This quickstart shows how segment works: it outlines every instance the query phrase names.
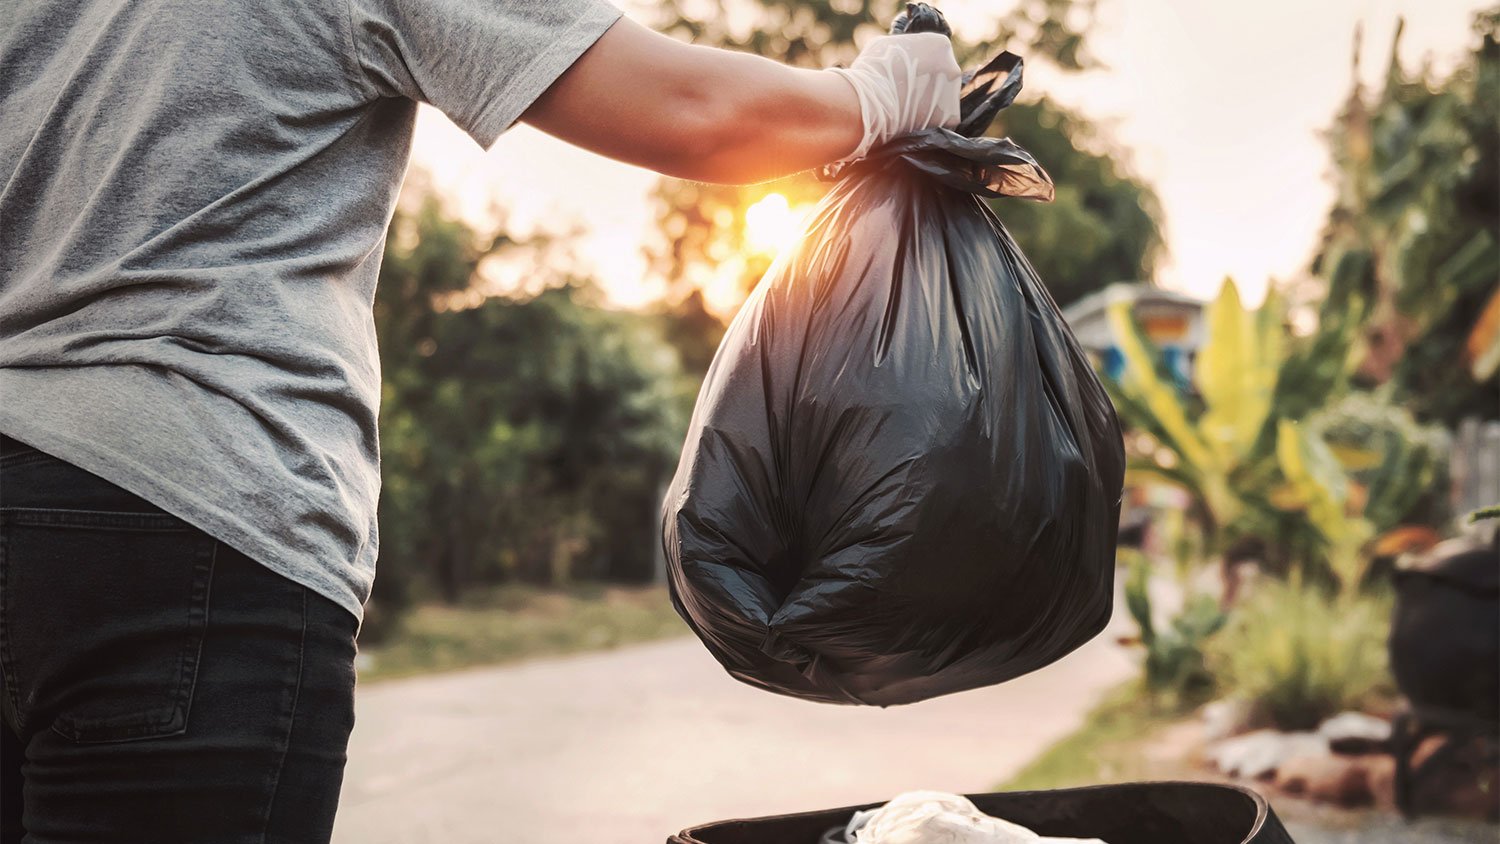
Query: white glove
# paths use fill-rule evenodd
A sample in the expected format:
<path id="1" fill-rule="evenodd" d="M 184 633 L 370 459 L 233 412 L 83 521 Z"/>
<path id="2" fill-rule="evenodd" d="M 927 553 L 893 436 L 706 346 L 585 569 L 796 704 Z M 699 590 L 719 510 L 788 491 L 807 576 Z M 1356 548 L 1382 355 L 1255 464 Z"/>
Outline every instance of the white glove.
<path id="1" fill-rule="evenodd" d="M 842 161 L 848 161 L 862 157 L 874 147 L 891 139 L 935 126 L 951 128 L 959 122 L 961 73 L 948 36 L 931 32 L 881 36 L 868 43 L 849 68 L 830 68 L 854 87 L 859 100 L 865 135 L 857 149 Z"/>

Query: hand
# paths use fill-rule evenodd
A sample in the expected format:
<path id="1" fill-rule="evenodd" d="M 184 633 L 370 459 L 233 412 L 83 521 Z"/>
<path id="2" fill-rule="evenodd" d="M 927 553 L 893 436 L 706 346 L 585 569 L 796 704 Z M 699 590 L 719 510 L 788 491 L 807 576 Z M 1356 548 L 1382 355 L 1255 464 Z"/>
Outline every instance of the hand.
<path id="1" fill-rule="evenodd" d="M 959 122 L 961 71 L 954 57 L 950 40 L 940 33 L 914 33 L 884 36 L 874 39 L 863 49 L 850 68 L 830 68 L 852 85 L 858 95 L 865 139 L 844 161 L 861 158 L 876 146 L 897 137 L 935 126 L 951 128 Z"/>

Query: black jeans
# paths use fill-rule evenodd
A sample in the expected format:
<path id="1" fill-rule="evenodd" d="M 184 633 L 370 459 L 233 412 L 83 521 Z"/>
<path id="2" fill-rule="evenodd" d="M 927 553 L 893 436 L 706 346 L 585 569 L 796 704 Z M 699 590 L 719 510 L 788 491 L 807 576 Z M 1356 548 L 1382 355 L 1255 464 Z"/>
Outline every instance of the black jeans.
<path id="1" fill-rule="evenodd" d="M 0 843 L 69 844 L 76 842 L 213 842 L 326 842 L 330 837 L 353 719 L 356 620 L 337 604 L 259 564 L 119 487 L 12 439 L 0 438 L 0 672 L 4 726 L 0 735 Z"/>

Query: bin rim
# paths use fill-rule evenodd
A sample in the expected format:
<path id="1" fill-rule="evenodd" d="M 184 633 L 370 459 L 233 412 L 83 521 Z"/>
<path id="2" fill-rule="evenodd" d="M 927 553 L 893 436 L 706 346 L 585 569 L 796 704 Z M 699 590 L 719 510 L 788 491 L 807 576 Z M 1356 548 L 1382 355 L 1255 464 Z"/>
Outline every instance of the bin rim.
<path id="1" fill-rule="evenodd" d="M 1235 792 L 1250 799 L 1255 808 L 1255 820 L 1240 841 L 1252 843 L 1263 830 L 1271 816 L 1270 805 L 1264 797 L 1254 790 L 1237 784 L 1181 780 L 1149 780 L 1123 783 L 1100 784 L 1056 789 L 1035 789 L 1031 790 L 969 793 L 963 796 L 971 800 L 997 794 L 1012 796 L 1074 794 L 1112 790 L 1149 788 L 1165 786 L 1222 792 Z M 731 825 L 770 819 L 791 819 L 838 813 L 849 814 L 882 806 L 887 800 L 865 804 L 775 815 L 714 821 L 687 828 L 668 838 L 666 844 L 704 844 L 695 836 L 699 833 Z"/>

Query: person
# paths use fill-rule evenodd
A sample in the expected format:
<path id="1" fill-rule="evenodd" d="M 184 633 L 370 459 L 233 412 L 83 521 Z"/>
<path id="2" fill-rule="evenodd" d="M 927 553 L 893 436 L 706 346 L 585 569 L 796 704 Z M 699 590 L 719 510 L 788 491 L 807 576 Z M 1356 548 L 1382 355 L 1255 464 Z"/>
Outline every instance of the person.
<path id="1" fill-rule="evenodd" d="M 848 69 L 800 70 L 754 56 L 681 43 L 631 21 L 601 0 L 273 0 L 229 5 L 199 0 L 17 0 L 0 19 L 0 440 L 0 671 L 4 686 L 0 810 L 4 842 L 323 842 L 330 837 L 353 716 L 355 638 L 376 560 L 378 362 L 371 309 L 385 234 L 407 164 L 418 102 L 436 106 L 486 148 L 518 120 L 598 154 L 689 180 L 758 182 L 857 155 L 900 133 L 958 121 L 959 73 L 948 39 L 933 33 L 875 38 Z"/>

